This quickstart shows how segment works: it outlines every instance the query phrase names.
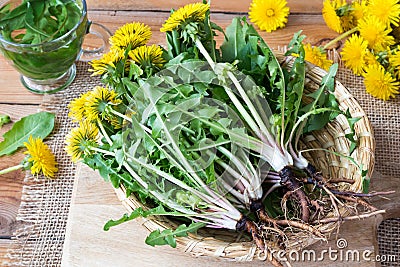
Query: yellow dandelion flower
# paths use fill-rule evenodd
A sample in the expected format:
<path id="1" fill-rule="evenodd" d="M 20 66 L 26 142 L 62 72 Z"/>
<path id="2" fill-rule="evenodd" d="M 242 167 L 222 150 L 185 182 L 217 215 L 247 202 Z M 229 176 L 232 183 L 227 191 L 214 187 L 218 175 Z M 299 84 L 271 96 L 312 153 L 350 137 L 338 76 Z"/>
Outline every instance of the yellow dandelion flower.
<path id="1" fill-rule="evenodd" d="M 94 60 L 88 63 L 93 67 L 88 71 L 93 72 L 92 76 L 101 75 L 105 73 L 109 70 L 110 67 L 115 69 L 115 64 L 124 58 L 124 50 L 121 49 L 117 47 L 112 47 L 110 51 L 102 56 L 102 58 Z"/>
<path id="2" fill-rule="evenodd" d="M 386 72 L 382 65 L 371 65 L 366 67 L 364 77 L 364 82 L 366 89 L 368 93 L 375 97 L 383 100 L 387 100 L 391 97 L 395 97 L 395 95 L 399 93 L 399 89 L 400 83 L 394 79 L 390 73 Z"/>
<path id="3" fill-rule="evenodd" d="M 400 47 L 399 45 L 397 51 L 393 51 L 393 52 L 389 54 L 389 62 L 390 66 L 394 69 L 394 72 L 398 79 L 400 79 Z"/>
<path id="4" fill-rule="evenodd" d="M 358 22 L 359 31 L 360 35 L 368 42 L 368 47 L 376 51 L 380 51 L 385 50 L 386 47 L 394 44 L 394 37 L 389 35 L 391 31 L 388 27 L 375 16 L 369 16 Z"/>
<path id="5" fill-rule="evenodd" d="M 353 28 L 357 25 L 357 21 L 356 21 L 354 16 L 351 14 L 353 13 L 349 13 L 345 15 L 340 17 L 340 21 L 343 31 L 347 31 L 352 29 Z"/>
<path id="6" fill-rule="evenodd" d="M 379 60 L 378 62 L 378 57 L 373 54 L 370 50 L 367 50 L 367 51 L 364 58 L 365 62 L 365 66 L 376 65 L 380 65 Z"/>
<path id="7" fill-rule="evenodd" d="M 81 122 L 80 121 L 80 126 L 72 129 L 70 133 L 66 136 L 66 145 L 65 150 L 69 156 L 71 156 L 72 161 L 75 162 L 79 161 L 83 156 L 87 156 L 91 155 L 93 151 L 92 148 L 98 146 L 98 137 L 99 133 L 98 129 L 95 124 L 94 124 L 86 120 Z"/>
<path id="8" fill-rule="evenodd" d="M 85 119 L 86 117 L 86 106 L 88 102 L 88 98 L 90 94 L 90 92 L 86 92 L 86 93 L 79 95 L 81 96 L 71 101 L 68 105 L 68 107 L 70 111 L 68 115 L 69 117 L 73 118 L 74 121 L 81 121 Z"/>
<path id="9" fill-rule="evenodd" d="M 285 26 L 287 22 L 287 18 L 290 12 L 289 8 L 286 0 L 253 0 L 250 6 L 249 11 L 249 15 L 250 21 L 257 25 L 260 29 L 264 31 L 269 32 L 276 30 L 277 28 L 281 28 Z"/>
<path id="10" fill-rule="evenodd" d="M 110 38 L 110 43 L 111 45 L 120 49 L 125 50 L 128 46 L 132 49 L 147 43 L 151 37 L 152 33 L 150 27 L 142 23 L 136 22 L 128 23 L 116 30 L 115 34 Z"/>
<path id="11" fill-rule="evenodd" d="M 343 48 L 341 53 L 345 66 L 353 71 L 356 75 L 361 75 L 365 66 L 365 58 L 367 54 L 368 50 L 368 42 L 363 39 L 363 38 L 359 36 L 354 34 L 348 39 L 346 41 Z"/>
<path id="12" fill-rule="evenodd" d="M 36 174 L 43 173 L 46 177 L 50 178 L 54 178 L 55 174 L 58 170 L 57 166 L 56 168 L 57 163 L 54 155 L 51 151 L 49 147 L 45 144 L 41 138 L 34 138 L 31 136 L 29 136 L 28 142 L 24 142 L 24 146 L 28 149 L 24 154 L 28 154 L 27 159 L 30 164 L 31 164 L 30 169 L 32 174 Z"/>
<path id="13" fill-rule="evenodd" d="M 155 67 L 159 69 L 161 69 L 166 62 L 166 60 L 162 57 L 163 53 L 163 51 L 161 47 L 157 45 L 152 45 L 150 46 L 142 46 L 135 48 L 136 49 L 130 51 L 128 55 L 132 60 L 140 66 L 145 67 L 143 68 L 150 67 Z"/>
<path id="14" fill-rule="evenodd" d="M 399 25 L 400 15 L 400 5 L 397 0 L 369 0 L 368 6 L 368 10 L 369 14 L 375 16 L 387 26 L 389 26 L 391 23 L 397 26 Z"/>
<path id="15" fill-rule="evenodd" d="M 344 31 L 342 25 L 340 16 L 337 14 L 337 10 L 347 4 L 345 0 L 325 0 L 323 3 L 322 15 L 325 22 L 328 27 L 338 33 L 342 33 Z"/>
<path id="16" fill-rule="evenodd" d="M 124 121 L 120 118 L 118 117 L 114 117 L 114 116 L 110 118 L 109 117 L 109 121 L 111 125 L 112 125 L 115 130 L 120 129 L 122 129 L 124 125 Z"/>
<path id="17" fill-rule="evenodd" d="M 362 19 L 366 16 L 367 12 L 367 5 L 366 1 L 360 0 L 362 1 L 353 1 L 351 5 L 352 7 L 351 13 L 353 16 L 356 22 Z"/>
<path id="18" fill-rule="evenodd" d="M 117 105 L 123 102 L 121 101 L 123 100 L 117 99 L 117 95 L 115 91 L 104 88 L 97 85 L 89 94 L 87 98 L 87 103 L 85 107 L 85 111 L 87 119 L 92 122 L 96 122 L 100 119 L 105 119 L 111 121 L 113 116 L 108 112 L 107 107 Z"/>
<path id="19" fill-rule="evenodd" d="M 309 43 L 304 45 L 305 55 L 305 60 L 313 64 L 322 68 L 322 69 L 329 70 L 330 66 L 334 63 L 333 62 L 332 60 L 327 59 L 326 53 L 318 47 L 312 47 Z"/>
<path id="20" fill-rule="evenodd" d="M 172 31 L 180 26 L 184 25 L 191 22 L 201 22 L 205 20 L 205 14 L 210 8 L 209 4 L 197 3 L 192 3 L 180 8 L 172 13 L 162 26 L 160 30 L 161 32 L 165 32 Z"/>

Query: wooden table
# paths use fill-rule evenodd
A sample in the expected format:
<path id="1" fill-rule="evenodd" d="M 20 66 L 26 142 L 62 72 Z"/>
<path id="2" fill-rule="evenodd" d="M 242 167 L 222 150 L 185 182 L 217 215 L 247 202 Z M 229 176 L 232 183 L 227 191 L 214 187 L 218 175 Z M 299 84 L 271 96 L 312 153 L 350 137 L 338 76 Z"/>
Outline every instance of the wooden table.
<path id="1" fill-rule="evenodd" d="M 152 43 L 165 44 L 164 36 L 158 30 L 163 22 L 169 15 L 169 10 L 194 1 L 184 0 L 178 1 L 156 0 L 143 1 L 135 0 L 88 0 L 89 18 L 108 27 L 112 32 L 127 22 L 140 21 L 149 25 L 153 31 Z M 314 45 L 322 44 L 337 35 L 326 27 L 321 14 L 323 0 L 313 0 L 303 1 L 289 0 L 288 4 L 291 10 L 291 14 L 286 27 L 272 33 L 262 33 L 262 35 L 272 48 L 286 45 L 296 31 L 302 30 L 307 37 L 306 41 Z M 24 116 L 37 112 L 43 96 L 30 93 L 20 83 L 18 74 L 0 55 L 0 113 L 8 114 L 14 122 Z M 0 177 L 0 259 L 5 253 L 13 233 L 16 228 L 16 215 L 20 203 L 22 184 L 24 172 L 17 171 Z M 238 15 L 245 16 L 251 0 L 233 1 L 213 0 L 211 5 L 212 12 L 212 20 L 224 28 L 229 24 L 232 18 Z M 14 155 L 0 158 L 0 169 L 18 164 L 24 156 L 19 152 Z M 11 125 L 7 125 L 0 130 L 1 135 L 9 129 Z M 221 35 L 216 39 L 221 42 Z"/>

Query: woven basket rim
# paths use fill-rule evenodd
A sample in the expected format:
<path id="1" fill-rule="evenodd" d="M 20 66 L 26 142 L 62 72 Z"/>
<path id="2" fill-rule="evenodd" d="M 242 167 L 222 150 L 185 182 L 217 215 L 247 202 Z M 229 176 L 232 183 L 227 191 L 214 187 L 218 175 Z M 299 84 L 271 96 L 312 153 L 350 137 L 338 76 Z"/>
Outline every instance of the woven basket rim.
<path id="1" fill-rule="evenodd" d="M 209 256 L 227 260 L 244 261 L 254 260 L 257 255 L 258 249 L 252 241 L 231 241 L 221 240 L 214 237 L 214 232 L 208 236 L 204 236 L 191 234 L 187 237 L 176 237 L 178 246 L 184 252 L 189 253 L 195 256 Z M 368 169 L 368 178 L 371 178 L 373 170 L 374 164 L 375 141 L 371 124 L 364 111 L 354 97 L 349 91 L 341 82 L 336 80 L 334 93 L 342 110 L 349 110 L 353 117 L 362 117 L 356 124 L 355 130 L 358 140 L 359 145 L 352 154 L 360 164 Z M 343 151 L 346 145 L 344 140 L 346 131 L 346 126 L 344 121 L 337 117 L 333 123 L 329 123 L 327 127 L 313 135 L 304 138 L 308 143 L 319 142 L 328 149 L 338 149 Z M 362 189 L 362 176 L 356 172 L 356 168 L 346 163 L 333 159 L 330 162 L 325 163 L 331 165 L 327 168 L 337 170 L 337 173 L 346 173 L 351 175 L 347 177 L 355 180 L 357 182 L 345 188 L 359 193 Z M 150 232 L 158 229 L 162 230 L 177 226 L 174 222 L 165 217 L 155 216 L 140 220 L 142 220 L 142 225 Z M 132 195 L 126 198 L 126 188 L 123 186 L 114 189 L 119 199 L 125 208 L 130 212 L 139 207 L 148 208 Z M 315 237 L 301 235 L 303 236 L 294 236 L 288 247 L 292 249 L 300 249 L 310 245 L 318 241 Z M 320 82 L 322 77 L 326 71 L 309 63 L 308 68 L 307 77 L 310 82 Z M 319 230 L 323 231 L 329 235 L 336 227 L 336 223 L 331 223 L 319 226 Z M 273 51 L 281 63 L 290 65 L 290 61 L 280 52 Z M 348 214 L 346 210 L 341 209 L 344 215 Z M 318 161 L 315 165 L 319 166 Z"/>

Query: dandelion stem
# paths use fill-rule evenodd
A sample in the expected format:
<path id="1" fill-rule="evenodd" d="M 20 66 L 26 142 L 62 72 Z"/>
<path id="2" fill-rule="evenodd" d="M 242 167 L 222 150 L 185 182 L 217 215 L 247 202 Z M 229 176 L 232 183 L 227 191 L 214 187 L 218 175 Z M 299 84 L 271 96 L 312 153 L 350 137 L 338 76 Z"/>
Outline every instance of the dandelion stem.
<path id="1" fill-rule="evenodd" d="M 289 165 L 289 161 L 291 161 L 291 157 L 289 160 L 287 157 L 288 156 L 276 142 L 262 120 L 258 112 L 253 105 L 252 100 L 248 96 L 233 73 L 229 70 L 226 71 L 227 75 L 229 79 L 233 82 L 238 92 L 249 109 L 251 114 L 250 115 L 233 92 L 229 88 L 225 86 L 224 88 L 229 97 L 245 120 L 249 126 L 259 138 L 262 142 L 273 147 L 276 157 L 280 157 L 282 164 L 278 164 L 278 166 L 272 166 L 276 169 L 281 170 L 284 166 Z M 207 51 L 199 39 L 195 37 L 192 37 L 201 54 L 203 55 L 208 63 L 215 72 L 216 69 L 216 63 L 212 59 Z"/>
<path id="2" fill-rule="evenodd" d="M 110 145 L 114 144 L 113 143 L 112 141 L 106 132 L 103 125 L 102 124 L 100 119 L 98 119 L 97 122 L 98 125 L 102 134 Z"/>
<path id="3" fill-rule="evenodd" d="M 111 109 L 111 113 L 113 113 L 113 114 L 118 116 L 130 122 L 132 122 L 132 119 L 125 115 L 113 109 Z"/>
<path id="4" fill-rule="evenodd" d="M 4 174 L 20 169 L 24 167 L 24 165 L 20 164 L 15 166 L 14 166 L 6 168 L 7 169 L 0 170 L 0 175 Z"/>
<path id="5" fill-rule="evenodd" d="M 89 149 L 96 152 L 102 153 L 102 154 L 115 157 L 115 153 L 109 151 L 96 147 L 90 146 L 90 148 Z"/>
<path id="6" fill-rule="evenodd" d="M 343 39 L 357 31 L 358 31 L 358 27 L 356 27 L 348 31 L 343 33 L 327 43 L 323 48 L 323 50 L 325 50 L 329 48 L 330 46 Z"/>

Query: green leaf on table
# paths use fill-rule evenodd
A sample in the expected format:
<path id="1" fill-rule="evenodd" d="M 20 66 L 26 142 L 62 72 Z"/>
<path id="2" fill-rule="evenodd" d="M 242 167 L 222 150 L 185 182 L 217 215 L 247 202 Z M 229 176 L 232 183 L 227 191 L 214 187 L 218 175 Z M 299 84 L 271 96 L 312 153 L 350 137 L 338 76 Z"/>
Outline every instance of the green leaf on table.
<path id="1" fill-rule="evenodd" d="M 25 117 L 15 123 L 11 129 L 3 135 L 4 139 L 0 144 L 0 156 L 9 155 L 13 153 L 19 148 L 23 146 L 24 142 L 27 142 L 30 135 L 34 138 L 41 138 L 43 139 L 49 135 L 52 131 L 54 127 L 54 123 L 55 115 L 51 113 L 47 112 L 40 112 Z"/>

